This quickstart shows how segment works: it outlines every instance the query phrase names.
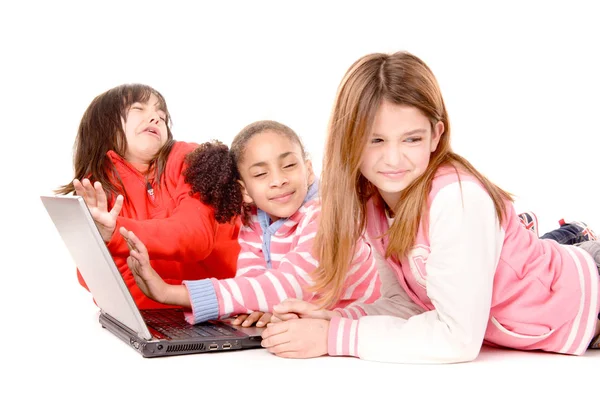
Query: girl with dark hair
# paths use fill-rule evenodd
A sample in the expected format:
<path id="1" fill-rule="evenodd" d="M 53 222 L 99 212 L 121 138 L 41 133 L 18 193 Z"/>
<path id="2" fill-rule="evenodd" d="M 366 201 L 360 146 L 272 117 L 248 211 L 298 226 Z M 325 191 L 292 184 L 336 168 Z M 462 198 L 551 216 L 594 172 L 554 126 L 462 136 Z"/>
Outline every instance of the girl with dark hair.
<path id="1" fill-rule="evenodd" d="M 75 193 L 83 197 L 110 252 L 139 308 L 156 308 L 165 306 L 150 299 L 140 291 L 126 263 L 129 252 L 126 242 L 118 232 L 120 227 L 135 230 L 146 244 L 158 274 L 169 283 L 179 284 L 185 279 L 198 279 L 210 277 L 224 278 L 234 276 L 239 248 L 237 239 L 240 223 L 235 218 L 219 225 L 215 219 L 212 208 L 201 201 L 198 196 L 190 195 L 191 188 L 182 174 L 185 164 L 185 157 L 196 148 L 196 144 L 175 141 L 172 134 L 170 117 L 164 97 L 152 87 L 139 84 L 125 84 L 102 93 L 91 102 L 81 119 L 74 147 L 74 180 L 56 190 L 60 194 Z M 87 289 L 85 282 L 78 271 L 79 282 Z"/>

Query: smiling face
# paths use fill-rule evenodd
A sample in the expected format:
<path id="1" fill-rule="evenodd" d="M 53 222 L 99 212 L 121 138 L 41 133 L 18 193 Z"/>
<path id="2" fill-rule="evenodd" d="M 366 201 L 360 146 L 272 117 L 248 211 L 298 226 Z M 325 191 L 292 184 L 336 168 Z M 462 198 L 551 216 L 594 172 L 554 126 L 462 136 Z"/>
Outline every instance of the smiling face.
<path id="1" fill-rule="evenodd" d="M 127 149 L 125 153 L 125 159 L 135 165 L 148 165 L 166 142 L 168 137 L 166 122 L 166 115 L 165 111 L 161 109 L 159 100 L 153 93 L 146 103 L 137 102 L 132 104 L 127 112 L 126 117 L 122 122 L 127 142 Z"/>
<path id="2" fill-rule="evenodd" d="M 435 150 L 444 131 L 444 126 L 442 122 L 438 122 L 432 127 L 430 121 L 420 110 L 415 107 L 395 104 L 387 101 L 383 101 L 376 114 L 371 134 L 363 151 L 360 168 L 361 174 L 375 186 L 388 206 L 393 209 L 399 199 L 401 192 L 426 171 L 431 154 Z"/>
<path id="3" fill-rule="evenodd" d="M 305 160 L 301 145 L 284 134 L 271 130 L 267 130 L 255 135 L 247 142 L 237 168 L 242 179 L 240 183 L 243 189 L 244 202 L 253 203 L 260 209 L 267 213 L 273 222 L 279 219 L 290 217 L 299 209 L 307 194 L 308 188 L 315 178 L 310 161 Z"/>

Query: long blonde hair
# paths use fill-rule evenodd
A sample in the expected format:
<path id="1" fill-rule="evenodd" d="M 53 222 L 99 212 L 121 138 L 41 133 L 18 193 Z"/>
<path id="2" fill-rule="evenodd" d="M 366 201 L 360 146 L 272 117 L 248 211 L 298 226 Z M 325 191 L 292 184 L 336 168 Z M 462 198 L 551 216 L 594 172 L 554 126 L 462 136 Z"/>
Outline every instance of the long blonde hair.
<path id="1" fill-rule="evenodd" d="M 365 232 L 367 202 L 373 196 L 380 196 L 375 188 L 360 172 L 361 156 L 369 138 L 376 112 L 383 101 L 416 107 L 430 120 L 432 129 L 437 122 L 443 122 L 445 130 L 425 172 L 404 190 L 394 211 L 395 221 L 388 231 L 389 243 L 385 257 L 406 255 L 414 243 L 421 218 L 426 215 L 427 198 L 436 172 L 441 166 L 449 166 L 467 172 L 478 178 L 493 200 L 498 218 L 502 222 L 505 216 L 504 200 L 512 200 L 511 195 L 493 184 L 474 168 L 467 160 L 453 152 L 450 145 L 450 125 L 447 112 L 437 80 L 427 65 L 417 57 L 407 52 L 399 52 L 391 54 L 376 53 L 363 56 L 351 66 L 340 83 L 329 124 L 329 130 L 325 148 L 320 189 L 322 205 L 320 222 L 315 241 L 315 252 L 321 266 L 314 271 L 315 284 L 312 289 L 317 293 L 320 304 L 326 307 L 335 304 L 341 295 L 348 269 L 352 261 L 356 244 Z"/>

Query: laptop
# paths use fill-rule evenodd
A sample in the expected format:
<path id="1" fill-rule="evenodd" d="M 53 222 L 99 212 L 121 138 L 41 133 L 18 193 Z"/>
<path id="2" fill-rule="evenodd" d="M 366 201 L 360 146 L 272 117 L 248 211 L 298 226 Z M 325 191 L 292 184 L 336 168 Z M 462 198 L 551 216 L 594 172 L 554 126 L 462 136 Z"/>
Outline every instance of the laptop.
<path id="1" fill-rule="evenodd" d="M 262 328 L 252 328 L 234 327 L 222 321 L 210 321 L 206 323 L 191 325 L 185 321 L 182 308 L 174 308 L 147 310 L 139 310 L 105 244 L 82 197 L 55 195 L 53 196 L 40 196 L 46 209 L 100 309 L 99 322 L 105 328 L 145 357 L 155 357 L 219 351 L 240 350 L 260 347 Z"/>

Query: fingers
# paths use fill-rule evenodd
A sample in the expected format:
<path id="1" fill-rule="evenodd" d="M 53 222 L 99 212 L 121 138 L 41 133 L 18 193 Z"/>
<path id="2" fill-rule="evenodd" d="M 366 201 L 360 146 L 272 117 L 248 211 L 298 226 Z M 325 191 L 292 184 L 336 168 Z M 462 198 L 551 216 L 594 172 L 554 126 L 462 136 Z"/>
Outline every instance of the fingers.
<path id="1" fill-rule="evenodd" d="M 93 185 L 95 198 L 96 198 L 96 206 L 102 211 L 106 211 L 108 210 L 106 194 L 104 191 L 100 182 L 96 181 Z"/>
<path id="2" fill-rule="evenodd" d="M 74 187 L 76 195 L 83 197 L 85 201 L 85 195 L 84 197 L 85 192 L 82 183 L 78 179 L 74 179 L 73 182 Z"/>
<path id="3" fill-rule="evenodd" d="M 290 313 L 301 314 L 308 314 L 316 309 L 315 305 L 299 299 L 286 299 L 281 303 L 273 307 L 274 314 L 282 315 Z"/>
<path id="4" fill-rule="evenodd" d="M 110 214 L 116 219 L 120 213 L 122 209 L 124 202 L 124 198 L 122 195 L 118 195 L 112 209 L 110 210 Z"/>
<path id="5" fill-rule="evenodd" d="M 293 344 L 289 342 L 285 343 L 284 343 L 268 347 L 262 346 L 264 347 L 271 353 L 280 356 L 291 353 L 296 351 L 292 348 Z M 291 358 L 298 358 L 296 357 L 288 357 Z"/>
<path id="6" fill-rule="evenodd" d="M 290 336 L 288 333 L 288 324 L 285 322 L 278 324 L 269 324 L 261 335 L 263 339 L 260 345 L 265 348 L 269 348 L 281 345 L 290 342 Z"/>
<path id="7" fill-rule="evenodd" d="M 96 207 L 97 203 L 96 192 L 90 181 L 86 178 L 81 181 L 81 187 L 82 185 L 81 191 L 82 193 L 80 194 L 84 199 L 88 207 Z"/>
<path id="8" fill-rule="evenodd" d="M 148 258 L 148 253 L 147 249 L 142 241 L 131 231 L 128 231 L 125 227 L 121 227 L 119 231 L 126 241 L 132 250 L 137 252 L 143 256 Z"/>
<path id="9" fill-rule="evenodd" d="M 272 313 L 264 313 L 257 322 L 256 325 L 258 327 L 262 327 L 268 324 L 271 320 Z"/>
<path id="10" fill-rule="evenodd" d="M 267 340 L 272 337 L 275 336 L 282 334 L 288 331 L 289 325 L 289 323 L 284 321 L 283 323 L 268 324 L 266 329 L 262 332 L 261 336 L 263 340 Z"/>
<path id="11" fill-rule="evenodd" d="M 296 319 L 300 318 L 297 314 L 293 313 L 273 313 L 273 317 L 272 317 L 270 322 L 276 322 L 287 321 L 292 319 Z"/>
<path id="12" fill-rule="evenodd" d="M 127 264 L 137 282 L 137 279 L 140 275 L 139 270 L 139 266 L 140 266 L 139 262 L 135 257 L 131 256 L 130 255 L 127 259 Z"/>
<path id="13" fill-rule="evenodd" d="M 255 323 L 262 317 L 264 313 L 262 312 L 254 311 L 256 312 L 253 312 L 249 315 L 248 316 L 242 324 L 242 326 L 247 327 L 251 326 Z"/>
<path id="14" fill-rule="evenodd" d="M 247 319 L 248 315 L 246 314 L 240 314 L 232 321 L 232 325 L 240 325 Z"/>
<path id="15" fill-rule="evenodd" d="M 120 227 L 119 232 L 122 236 L 126 242 L 129 248 L 130 252 L 133 251 L 137 251 L 137 249 L 133 243 L 133 242 L 129 240 L 129 232 L 126 228 L 122 227 Z"/>

